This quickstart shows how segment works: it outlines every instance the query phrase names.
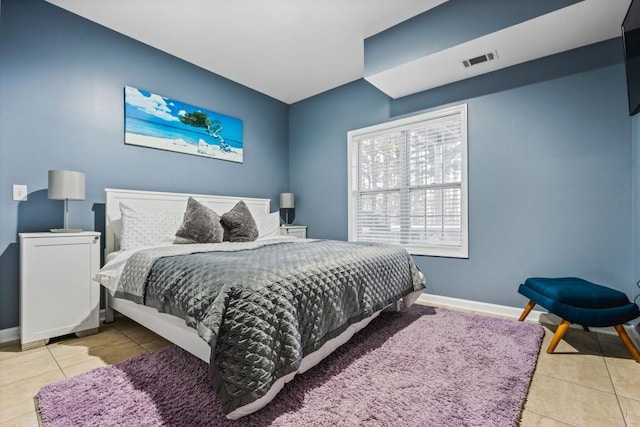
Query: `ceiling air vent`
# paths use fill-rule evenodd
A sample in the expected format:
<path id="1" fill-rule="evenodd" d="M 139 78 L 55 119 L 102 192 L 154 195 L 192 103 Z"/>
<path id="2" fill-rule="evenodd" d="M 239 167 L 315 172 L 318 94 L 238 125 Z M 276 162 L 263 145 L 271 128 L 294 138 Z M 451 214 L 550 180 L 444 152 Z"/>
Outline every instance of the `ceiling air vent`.
<path id="1" fill-rule="evenodd" d="M 498 58 L 497 53 L 497 51 L 493 51 L 476 57 L 465 60 L 462 61 L 463 64 L 465 68 L 472 66 L 489 61 L 493 60 Z"/>

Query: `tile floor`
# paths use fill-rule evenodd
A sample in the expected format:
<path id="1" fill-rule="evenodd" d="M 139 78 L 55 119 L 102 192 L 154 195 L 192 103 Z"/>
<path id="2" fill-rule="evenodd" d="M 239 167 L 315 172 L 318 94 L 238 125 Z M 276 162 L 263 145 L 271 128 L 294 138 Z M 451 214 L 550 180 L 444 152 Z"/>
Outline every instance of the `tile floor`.
<path id="1" fill-rule="evenodd" d="M 38 420 L 35 411 L 33 397 L 41 387 L 47 384 L 88 371 L 94 368 L 120 362 L 136 355 L 164 347 L 170 343 L 161 337 L 125 317 L 117 317 L 114 323 L 100 326 L 100 333 L 80 338 L 73 335 L 49 341 L 48 346 L 21 352 L 19 342 L 0 344 L 0 427 L 38 426 Z"/>
<path id="2" fill-rule="evenodd" d="M 640 426 L 640 365 L 633 361 L 616 335 L 590 333 L 577 329 L 571 329 L 556 350 L 558 354 L 550 355 L 544 353 L 553 333 L 552 327 L 545 327 L 546 334 L 522 417 L 520 426 L 570 426 L 589 427 Z M 117 318 L 113 324 L 101 326 L 99 334 L 81 338 L 72 336 L 52 341 L 46 347 L 20 352 L 18 342 L 0 344 L 0 427 L 19 426 L 38 426 L 38 421 L 34 408 L 33 397 L 42 386 L 102 366 L 119 362 L 135 355 L 161 348 L 170 343 L 127 318 Z"/>

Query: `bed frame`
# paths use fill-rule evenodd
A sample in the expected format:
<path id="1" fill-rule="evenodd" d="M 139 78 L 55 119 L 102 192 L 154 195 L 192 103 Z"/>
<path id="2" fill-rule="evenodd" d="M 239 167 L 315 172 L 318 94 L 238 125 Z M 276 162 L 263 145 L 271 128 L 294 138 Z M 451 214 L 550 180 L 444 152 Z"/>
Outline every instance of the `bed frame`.
<path id="1" fill-rule="evenodd" d="M 193 197 L 203 204 L 220 213 L 226 212 L 232 209 L 238 201 L 243 200 L 253 215 L 259 215 L 270 213 L 270 199 L 193 194 L 143 191 L 114 189 L 106 189 L 105 259 L 110 253 L 119 250 L 119 243 L 118 236 L 121 225 L 120 202 L 124 203 L 133 208 L 185 212 L 188 198 Z M 113 310 L 117 311 L 177 345 L 208 363 L 210 358 L 210 346 L 198 336 L 196 330 L 186 326 L 184 320 L 171 315 L 159 312 L 155 309 L 126 300 L 112 297 L 109 292 L 105 292 L 106 297 L 105 321 L 109 322 L 113 321 Z"/>
<path id="2" fill-rule="evenodd" d="M 270 199 L 203 195 L 110 189 L 106 189 L 106 242 L 105 257 L 119 248 L 118 234 L 121 227 L 120 202 L 135 208 L 176 211 L 182 213 L 186 210 L 187 200 L 191 196 L 217 212 L 228 212 L 238 201 L 243 200 L 254 215 L 267 214 L 270 210 Z M 206 362 L 210 361 L 211 350 L 208 344 L 198 336 L 196 330 L 187 326 L 182 318 L 159 312 L 155 309 L 126 300 L 112 297 L 110 293 L 106 292 L 107 297 L 106 310 L 106 322 L 113 321 L 113 310 L 117 311 L 163 337 Z M 351 337 L 374 319 L 381 311 L 377 311 L 370 316 L 350 326 L 338 336 L 329 340 L 319 349 L 305 356 L 302 360 L 299 369 L 278 379 L 264 396 L 226 415 L 231 419 L 236 419 L 260 409 L 271 401 L 287 382 L 291 381 L 295 375 L 306 371 L 317 364 L 337 348 L 347 342 Z M 413 303 L 423 291 L 419 290 L 405 296 L 402 300 L 405 307 Z M 393 309 L 400 310 L 400 301 L 392 304 Z"/>

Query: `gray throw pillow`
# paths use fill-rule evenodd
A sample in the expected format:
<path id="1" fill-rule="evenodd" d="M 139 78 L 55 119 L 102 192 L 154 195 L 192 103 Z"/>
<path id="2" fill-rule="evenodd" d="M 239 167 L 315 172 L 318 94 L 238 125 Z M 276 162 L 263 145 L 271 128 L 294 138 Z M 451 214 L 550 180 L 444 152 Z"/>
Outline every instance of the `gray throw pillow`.
<path id="1" fill-rule="evenodd" d="M 176 233 L 176 237 L 183 238 L 196 243 L 218 243 L 222 242 L 223 234 L 223 229 L 220 223 L 220 217 L 216 212 L 202 204 L 193 198 L 189 197 L 186 211 L 184 215 L 184 220 Z"/>
<path id="2" fill-rule="evenodd" d="M 232 210 L 222 215 L 221 223 L 224 228 L 224 240 L 232 242 L 244 242 L 255 241 L 258 237 L 259 234 L 256 223 L 251 213 L 246 205 L 242 200 L 236 204 Z"/>

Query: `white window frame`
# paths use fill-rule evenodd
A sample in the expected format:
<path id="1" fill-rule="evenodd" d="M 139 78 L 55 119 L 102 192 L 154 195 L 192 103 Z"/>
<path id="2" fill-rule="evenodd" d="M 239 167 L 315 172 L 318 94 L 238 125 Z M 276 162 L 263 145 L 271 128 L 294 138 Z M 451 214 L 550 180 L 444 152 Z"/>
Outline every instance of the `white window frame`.
<path id="1" fill-rule="evenodd" d="M 462 142 L 461 151 L 462 158 L 461 165 L 461 246 L 441 245 L 417 245 L 401 244 L 410 254 L 441 257 L 468 258 L 468 154 L 467 103 L 455 106 L 443 108 L 425 113 L 351 131 L 347 133 L 348 196 L 348 241 L 356 241 L 355 210 L 355 198 L 359 192 L 353 188 L 354 173 L 353 163 L 355 154 L 352 149 L 355 145 L 354 140 L 369 134 L 390 132 L 402 127 L 410 127 L 419 123 L 457 114 L 461 116 L 462 123 L 461 128 L 461 138 Z"/>

